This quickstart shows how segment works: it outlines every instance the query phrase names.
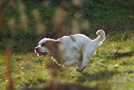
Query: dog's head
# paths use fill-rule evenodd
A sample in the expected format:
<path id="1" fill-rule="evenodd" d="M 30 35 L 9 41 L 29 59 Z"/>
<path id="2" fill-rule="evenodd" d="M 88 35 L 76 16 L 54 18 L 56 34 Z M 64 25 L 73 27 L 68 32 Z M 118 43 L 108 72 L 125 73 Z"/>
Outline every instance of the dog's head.
<path id="1" fill-rule="evenodd" d="M 63 43 L 58 40 L 48 39 L 49 38 L 45 38 L 41 40 L 40 40 L 37 47 L 35 47 L 34 51 L 36 52 L 38 56 L 45 55 L 49 54 L 50 55 L 54 53 L 58 53 L 58 50 L 62 48 L 63 45 L 61 44 Z"/>

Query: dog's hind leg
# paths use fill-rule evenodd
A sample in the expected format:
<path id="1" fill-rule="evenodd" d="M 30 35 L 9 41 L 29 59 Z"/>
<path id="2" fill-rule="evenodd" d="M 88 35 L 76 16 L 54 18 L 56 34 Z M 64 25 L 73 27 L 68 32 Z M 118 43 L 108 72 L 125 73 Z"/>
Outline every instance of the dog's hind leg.
<path id="1" fill-rule="evenodd" d="M 84 61 L 83 59 L 81 63 L 76 69 L 77 72 L 81 72 L 86 68 L 88 61 L 88 59 L 84 59 Z"/>
<path id="2" fill-rule="evenodd" d="M 75 60 L 69 60 L 65 62 L 64 65 L 65 66 L 67 67 L 75 65 L 76 61 L 75 63 Z"/>
<path id="3" fill-rule="evenodd" d="M 90 57 L 85 54 L 83 54 L 80 62 L 81 62 L 76 69 L 77 72 L 81 72 L 86 68 L 88 61 L 88 57 Z"/>
<path id="4" fill-rule="evenodd" d="M 82 72 L 86 67 L 88 63 L 88 60 L 94 55 L 93 51 L 91 54 L 86 52 L 87 49 L 88 50 L 87 48 L 86 50 L 85 49 L 81 58 L 81 62 L 76 69 L 77 72 Z"/>

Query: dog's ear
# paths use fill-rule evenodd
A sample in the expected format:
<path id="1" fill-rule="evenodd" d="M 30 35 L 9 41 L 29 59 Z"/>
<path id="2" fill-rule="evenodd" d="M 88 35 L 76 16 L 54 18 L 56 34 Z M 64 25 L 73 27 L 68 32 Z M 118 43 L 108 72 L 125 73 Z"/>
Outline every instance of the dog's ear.
<path id="1" fill-rule="evenodd" d="M 45 42 L 44 47 L 46 47 L 48 50 L 53 51 L 57 51 L 58 49 L 63 50 L 64 46 L 63 43 L 57 40 L 47 40 L 49 41 Z"/>
<path id="2" fill-rule="evenodd" d="M 54 47 L 58 48 L 63 49 L 63 43 L 57 40 L 58 41 L 54 41 L 54 44 L 53 42 Z"/>

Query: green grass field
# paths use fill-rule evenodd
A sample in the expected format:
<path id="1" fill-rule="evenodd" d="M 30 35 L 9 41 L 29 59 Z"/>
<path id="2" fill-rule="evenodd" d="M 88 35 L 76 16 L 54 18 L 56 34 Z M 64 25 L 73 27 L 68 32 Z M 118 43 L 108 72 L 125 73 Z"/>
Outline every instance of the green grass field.
<path id="1" fill-rule="evenodd" d="M 14 88 L 17 90 L 26 87 L 30 88 L 43 86 L 44 85 L 50 83 L 51 80 L 55 80 L 53 81 L 60 83 L 66 82 L 68 83 L 72 83 L 93 87 L 97 87 L 101 90 L 133 90 L 134 86 L 134 41 L 133 43 L 134 38 L 134 34 L 133 34 L 125 32 L 119 32 L 121 33 L 120 38 L 116 38 L 118 40 L 113 40 L 115 39 L 116 35 L 112 39 L 111 35 L 107 35 L 107 38 L 103 45 L 97 48 L 97 54 L 94 56 L 89 60 L 87 68 L 81 73 L 76 72 L 74 68 L 72 67 L 67 68 L 65 67 L 59 67 L 54 61 L 53 62 L 49 56 L 42 56 L 38 57 L 34 52 L 28 53 L 13 53 L 11 57 L 12 63 L 12 75 L 14 84 Z M 6 68 L 7 64 L 6 62 L 5 55 L 1 53 L 0 58 L 0 70 L 2 70 L 0 73 L 0 86 L 1 90 L 5 90 L 7 85 L 9 81 L 7 77 L 7 73 Z M 129 37 L 125 38 L 126 39 L 122 38 L 122 35 L 128 36 L 127 35 L 129 34 Z"/>

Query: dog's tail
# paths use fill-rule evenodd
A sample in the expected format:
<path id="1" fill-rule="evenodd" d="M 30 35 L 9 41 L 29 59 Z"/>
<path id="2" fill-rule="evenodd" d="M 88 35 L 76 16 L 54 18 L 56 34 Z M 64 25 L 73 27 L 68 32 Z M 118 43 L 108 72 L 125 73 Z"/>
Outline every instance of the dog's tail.
<path id="1" fill-rule="evenodd" d="M 99 30 L 95 33 L 99 36 L 97 38 L 92 41 L 95 43 L 95 46 L 100 46 L 103 42 L 105 39 L 105 32 L 103 30 Z"/>

